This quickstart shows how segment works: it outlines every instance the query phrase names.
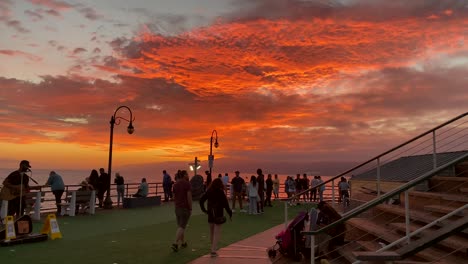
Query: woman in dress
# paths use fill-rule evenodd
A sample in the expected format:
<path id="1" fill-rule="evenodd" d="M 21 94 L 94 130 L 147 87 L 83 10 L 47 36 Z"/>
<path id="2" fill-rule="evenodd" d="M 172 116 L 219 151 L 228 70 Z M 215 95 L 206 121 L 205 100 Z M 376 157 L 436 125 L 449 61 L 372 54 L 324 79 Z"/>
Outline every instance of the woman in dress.
<path id="1" fill-rule="evenodd" d="M 223 222 L 222 220 L 224 216 L 224 210 L 226 210 L 230 218 L 232 218 L 232 211 L 229 206 L 229 205 L 224 189 L 225 188 L 221 178 L 217 178 L 212 181 L 207 190 L 200 199 L 199 203 L 202 211 L 208 215 L 208 221 L 210 228 L 211 255 L 211 257 L 217 257 L 217 245 L 220 239 L 221 235 L 221 227 Z M 207 209 L 205 207 L 205 202 L 208 201 Z"/>
<path id="2" fill-rule="evenodd" d="M 273 191 L 275 200 L 278 199 L 279 199 L 279 191 L 280 183 L 278 177 L 278 175 L 276 174 L 274 175 L 273 184 Z"/>

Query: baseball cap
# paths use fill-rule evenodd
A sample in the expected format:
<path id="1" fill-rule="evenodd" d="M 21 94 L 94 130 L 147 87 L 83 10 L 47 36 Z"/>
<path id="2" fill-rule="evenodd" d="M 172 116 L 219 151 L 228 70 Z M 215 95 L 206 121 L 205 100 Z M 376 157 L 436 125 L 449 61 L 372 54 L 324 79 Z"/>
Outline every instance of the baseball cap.
<path id="1" fill-rule="evenodd" d="M 26 167 L 31 168 L 31 166 L 28 160 L 23 160 L 20 162 L 20 166 L 25 165 Z"/>

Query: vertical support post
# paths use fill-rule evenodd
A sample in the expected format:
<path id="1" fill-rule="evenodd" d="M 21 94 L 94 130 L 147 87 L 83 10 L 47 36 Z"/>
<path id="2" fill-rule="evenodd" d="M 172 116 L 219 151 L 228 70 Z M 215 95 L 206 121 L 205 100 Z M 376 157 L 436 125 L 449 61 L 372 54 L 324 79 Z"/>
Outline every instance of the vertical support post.
<path id="1" fill-rule="evenodd" d="M 70 210 L 69 215 L 70 216 L 75 216 L 76 206 L 76 191 L 73 191 L 71 197 L 70 205 L 69 210 Z"/>
<path id="2" fill-rule="evenodd" d="M 410 242 L 410 232 L 411 234 L 410 226 L 410 222 L 409 205 L 409 192 L 407 189 L 405 192 L 405 224 L 406 230 L 407 244 L 411 243 Z"/>
<path id="3" fill-rule="evenodd" d="M 435 129 L 432 134 L 433 134 L 433 167 L 434 169 L 437 168 L 437 158 L 436 153 L 437 155 L 436 148 L 436 138 Z"/>
<path id="4" fill-rule="evenodd" d="M 377 195 L 379 198 L 381 194 L 380 183 L 381 174 L 380 167 L 380 158 L 377 158 Z"/>
<path id="5" fill-rule="evenodd" d="M 95 206 L 96 208 L 95 199 L 95 191 L 94 189 L 91 193 L 89 205 L 89 214 L 91 214 L 91 215 L 95 214 Z M 122 201 L 123 203 L 123 198 Z M 76 195 L 75 196 L 76 198 Z"/>
<path id="6" fill-rule="evenodd" d="M 287 229 L 288 223 L 288 200 L 284 200 L 286 201 L 284 202 L 285 206 L 284 209 L 285 207 L 284 213 L 285 219 L 284 226 L 285 224 L 285 229 Z"/>
<path id="7" fill-rule="evenodd" d="M 333 180 L 332 183 L 332 206 L 336 205 L 335 204 L 335 180 Z"/>
<path id="8" fill-rule="evenodd" d="M 314 264 L 315 264 L 315 236 L 313 235 L 310 236 L 311 241 L 310 246 L 311 244 L 311 262 L 309 263 Z"/>
<path id="9" fill-rule="evenodd" d="M 39 221 L 40 219 L 40 213 L 41 203 L 42 193 L 43 192 L 40 191 L 36 192 L 36 193 L 34 209 L 34 213 L 32 217 L 33 220 Z M 58 204 L 57 206 L 59 206 Z"/>
<path id="10" fill-rule="evenodd" d="M 2 220 L 6 218 L 8 210 L 8 201 L 6 200 L 2 200 L 2 203 L 0 213 L 0 219 Z"/>

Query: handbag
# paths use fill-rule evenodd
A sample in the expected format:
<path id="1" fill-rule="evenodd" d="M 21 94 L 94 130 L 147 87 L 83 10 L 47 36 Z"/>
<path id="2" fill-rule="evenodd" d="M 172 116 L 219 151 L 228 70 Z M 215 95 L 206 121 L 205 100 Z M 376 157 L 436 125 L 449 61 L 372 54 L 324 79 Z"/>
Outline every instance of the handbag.
<path id="1" fill-rule="evenodd" d="M 225 223 L 227 219 L 226 218 L 225 216 L 216 216 L 214 209 L 211 211 L 213 211 L 214 221 L 215 224 L 221 224 Z"/>

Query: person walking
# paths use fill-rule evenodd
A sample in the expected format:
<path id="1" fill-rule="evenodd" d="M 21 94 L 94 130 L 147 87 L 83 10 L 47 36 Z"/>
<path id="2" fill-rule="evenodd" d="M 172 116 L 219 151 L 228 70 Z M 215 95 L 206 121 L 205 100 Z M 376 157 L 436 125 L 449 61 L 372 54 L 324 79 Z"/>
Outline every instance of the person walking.
<path id="1" fill-rule="evenodd" d="M 217 257 L 217 246 L 219 241 L 221 237 L 221 226 L 227 220 L 224 216 L 224 211 L 225 209 L 232 221 L 232 212 L 229 205 L 224 189 L 226 189 L 221 178 L 215 178 L 212 182 L 203 196 L 199 199 L 200 206 L 202 211 L 208 215 L 208 221 L 210 229 L 211 255 L 211 257 Z M 205 202 L 208 201 L 207 209 L 205 207 Z"/>
<path id="2" fill-rule="evenodd" d="M 178 252 L 179 244 L 181 248 L 187 248 L 187 243 L 185 240 L 185 230 L 192 212 L 192 196 L 191 185 L 189 181 L 189 177 L 187 171 L 183 170 L 176 173 L 176 182 L 173 186 L 173 191 L 175 207 L 175 213 L 178 227 L 176 233 L 175 241 L 171 247 L 174 252 Z"/>
<path id="3" fill-rule="evenodd" d="M 232 211 L 235 212 L 236 203 L 236 199 L 239 203 L 240 212 L 246 212 L 243 208 L 243 199 L 242 194 L 243 190 L 243 186 L 245 183 L 244 179 L 240 176 L 240 172 L 236 170 L 235 174 L 236 176 L 232 179 L 231 184 L 233 193 L 232 196 Z"/>
<path id="4" fill-rule="evenodd" d="M 61 202 L 61 198 L 64 192 L 65 188 L 65 186 L 62 177 L 54 171 L 49 172 L 49 178 L 45 184 L 46 186 L 50 186 L 51 190 L 54 195 L 57 208 L 57 216 L 61 215 L 61 208 L 60 204 Z"/>
<path id="5" fill-rule="evenodd" d="M 163 170 L 163 183 L 164 197 L 164 201 L 167 202 L 172 198 L 172 181 L 171 176 L 165 171 L 167 170 Z"/>
<path id="6" fill-rule="evenodd" d="M 121 200 L 123 204 L 123 200 L 125 192 L 125 188 L 124 181 L 125 183 L 123 176 L 122 177 L 118 171 L 115 175 L 114 183 L 116 184 L 117 194 L 117 207 L 121 206 L 120 205 L 120 202 Z"/>

